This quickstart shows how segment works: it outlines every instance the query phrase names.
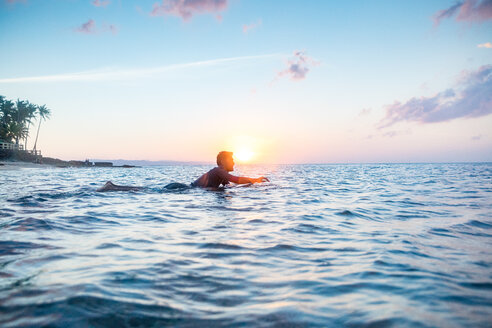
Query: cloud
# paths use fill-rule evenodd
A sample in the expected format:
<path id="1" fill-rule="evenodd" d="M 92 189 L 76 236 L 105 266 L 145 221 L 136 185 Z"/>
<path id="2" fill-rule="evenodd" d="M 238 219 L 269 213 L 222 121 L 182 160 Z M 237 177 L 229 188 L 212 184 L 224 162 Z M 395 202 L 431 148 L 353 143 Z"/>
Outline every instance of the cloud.
<path id="1" fill-rule="evenodd" d="M 477 45 L 478 48 L 492 48 L 492 43 L 488 42 L 485 43 Z"/>
<path id="2" fill-rule="evenodd" d="M 110 1 L 108 0 L 96 0 L 92 1 L 92 4 L 97 7 L 105 7 L 110 4 Z"/>
<path id="3" fill-rule="evenodd" d="M 116 34 L 118 33 L 118 29 L 115 25 L 110 24 L 110 26 L 109 24 L 107 28 L 112 34 Z"/>
<path id="4" fill-rule="evenodd" d="M 26 3 L 26 0 L 5 0 L 5 2 L 9 4 L 22 3 Z"/>
<path id="5" fill-rule="evenodd" d="M 93 19 L 89 19 L 86 23 L 82 24 L 81 26 L 76 29 L 77 32 L 85 34 L 95 34 L 96 32 L 96 25 L 94 20 Z"/>
<path id="6" fill-rule="evenodd" d="M 382 134 L 383 137 L 393 138 L 394 137 L 403 135 L 407 135 L 411 134 L 411 132 L 410 130 L 406 130 L 404 131 L 389 131 Z"/>
<path id="7" fill-rule="evenodd" d="M 314 65 L 318 65 L 319 63 L 306 55 L 303 51 L 295 51 L 292 58 L 288 60 L 286 69 L 282 71 L 277 74 L 277 78 L 285 76 L 289 76 L 291 80 L 297 81 L 305 79 L 306 75 L 311 70 L 309 66 Z"/>
<path id="8" fill-rule="evenodd" d="M 373 134 L 369 134 L 364 138 L 369 140 L 379 138 L 377 139 L 384 138 L 394 138 L 394 137 L 410 135 L 412 134 L 412 131 L 409 129 L 405 129 L 407 130 L 393 130 L 379 133 Z"/>
<path id="9" fill-rule="evenodd" d="M 94 20 L 93 19 L 89 19 L 86 23 L 83 24 L 79 27 L 75 29 L 76 32 L 84 34 L 94 34 L 106 32 L 110 32 L 113 34 L 117 34 L 118 30 L 116 26 L 111 24 L 107 25 L 108 24 L 104 24 L 102 28 L 98 29 Z"/>
<path id="10" fill-rule="evenodd" d="M 492 0 L 464 0 L 457 3 L 446 9 L 438 11 L 433 17 L 434 22 L 434 26 L 438 26 L 440 24 L 441 20 L 451 18 L 456 15 L 455 21 L 472 22 L 480 22 L 492 19 Z"/>
<path id="11" fill-rule="evenodd" d="M 181 17 L 185 21 L 190 20 L 194 15 L 207 13 L 216 14 L 216 16 L 220 21 L 222 18 L 219 13 L 227 8 L 228 4 L 228 0 L 163 0 L 162 4 L 154 3 L 150 16 L 164 16 L 169 15 Z"/>
<path id="12" fill-rule="evenodd" d="M 361 110 L 358 115 L 359 117 L 366 116 L 370 114 L 372 110 L 371 108 L 365 108 Z"/>
<path id="13" fill-rule="evenodd" d="M 268 54 L 264 55 L 249 56 L 225 58 L 170 65 L 150 68 L 134 69 L 109 69 L 65 74 L 42 76 L 25 77 L 15 78 L 0 78 L 0 83 L 33 83 L 56 82 L 93 81 L 112 80 L 120 80 L 157 77 L 161 74 L 171 71 L 176 70 L 220 65 L 230 63 L 239 63 L 245 61 L 257 60 L 275 57 L 279 57 L 279 54 Z"/>
<path id="14" fill-rule="evenodd" d="M 243 33 L 247 34 L 249 31 L 254 29 L 261 25 L 262 23 L 261 19 L 257 21 L 257 22 L 249 24 L 244 24 L 242 28 L 243 32 Z"/>
<path id="15" fill-rule="evenodd" d="M 472 141 L 476 141 L 480 140 L 483 136 L 482 134 L 477 134 L 479 135 L 472 136 L 471 139 Z"/>
<path id="16" fill-rule="evenodd" d="M 492 65 L 486 65 L 473 72 L 463 72 L 459 81 L 454 89 L 449 89 L 439 93 L 432 97 L 427 97 L 413 98 L 404 103 L 396 102 L 390 105 L 386 106 L 386 116 L 379 122 L 378 127 L 383 128 L 388 127 L 396 123 L 404 121 L 413 121 L 423 123 L 429 123 L 442 122 L 460 118 L 467 118 L 484 116 L 492 113 Z"/>

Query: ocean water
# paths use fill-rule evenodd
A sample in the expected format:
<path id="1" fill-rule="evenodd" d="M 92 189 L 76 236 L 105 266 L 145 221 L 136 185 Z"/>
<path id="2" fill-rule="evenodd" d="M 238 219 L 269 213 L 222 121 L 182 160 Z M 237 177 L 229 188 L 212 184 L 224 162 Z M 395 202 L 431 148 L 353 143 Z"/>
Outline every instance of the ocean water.
<path id="1" fill-rule="evenodd" d="M 213 191 L 198 189 L 163 191 L 162 186 L 174 181 L 188 183 L 210 168 L 206 166 L 167 166 L 134 168 L 28 169 L 0 171 L 0 327 L 44 326 L 61 327 L 196 327 L 490 327 L 492 323 L 492 163 L 479 164 L 437 164 L 242 166 L 236 171 L 245 175 L 266 175 L 271 183 Z M 107 179 L 119 184 L 148 186 L 144 191 L 95 193 Z"/>

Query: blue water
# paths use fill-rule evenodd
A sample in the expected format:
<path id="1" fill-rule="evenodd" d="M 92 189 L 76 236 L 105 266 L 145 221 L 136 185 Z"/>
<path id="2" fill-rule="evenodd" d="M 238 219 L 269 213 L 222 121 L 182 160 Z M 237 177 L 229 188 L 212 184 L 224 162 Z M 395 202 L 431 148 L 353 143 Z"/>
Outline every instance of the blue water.
<path id="1" fill-rule="evenodd" d="M 397 164 L 391 165 L 337 165 L 243 166 L 237 171 L 245 175 L 266 175 L 272 182 L 248 187 L 237 187 L 215 192 L 198 189 L 162 191 L 162 186 L 174 181 L 189 183 L 211 167 L 205 166 L 170 166 L 133 168 L 29 169 L 0 171 L 0 327 L 38 326 L 185 327 L 233 326 L 262 327 L 353 327 L 364 326 L 387 327 L 490 327 L 492 320 L 492 164 Z M 144 191 L 98 193 L 94 191 L 108 180 L 121 184 L 148 186 Z"/>

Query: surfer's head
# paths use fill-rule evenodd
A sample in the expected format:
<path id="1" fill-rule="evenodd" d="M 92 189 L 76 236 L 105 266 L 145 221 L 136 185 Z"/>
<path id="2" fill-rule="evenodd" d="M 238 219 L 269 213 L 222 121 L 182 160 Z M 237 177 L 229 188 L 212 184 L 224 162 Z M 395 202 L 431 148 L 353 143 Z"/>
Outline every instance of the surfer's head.
<path id="1" fill-rule="evenodd" d="M 234 167 L 233 152 L 223 151 L 221 151 L 217 156 L 217 164 L 218 166 L 223 168 L 228 171 L 233 171 Z"/>

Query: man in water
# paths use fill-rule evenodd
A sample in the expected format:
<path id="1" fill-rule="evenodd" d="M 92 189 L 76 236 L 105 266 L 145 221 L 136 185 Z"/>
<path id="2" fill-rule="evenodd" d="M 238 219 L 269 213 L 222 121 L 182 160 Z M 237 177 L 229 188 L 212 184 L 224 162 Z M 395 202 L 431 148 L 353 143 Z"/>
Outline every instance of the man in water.
<path id="1" fill-rule="evenodd" d="M 270 182 L 266 177 L 253 178 L 245 177 L 239 177 L 229 174 L 229 172 L 233 171 L 235 165 L 232 152 L 222 151 L 217 156 L 217 166 L 204 174 L 191 184 L 192 187 L 198 187 L 216 189 L 222 185 L 224 186 L 231 182 L 238 184 L 249 184 L 265 182 Z M 108 191 L 125 191 L 140 190 L 144 187 L 128 186 L 121 186 L 113 184 L 110 180 L 105 185 L 97 190 L 101 192 Z M 188 187 L 188 185 L 177 183 L 171 183 L 163 187 L 167 189 L 179 189 Z"/>

